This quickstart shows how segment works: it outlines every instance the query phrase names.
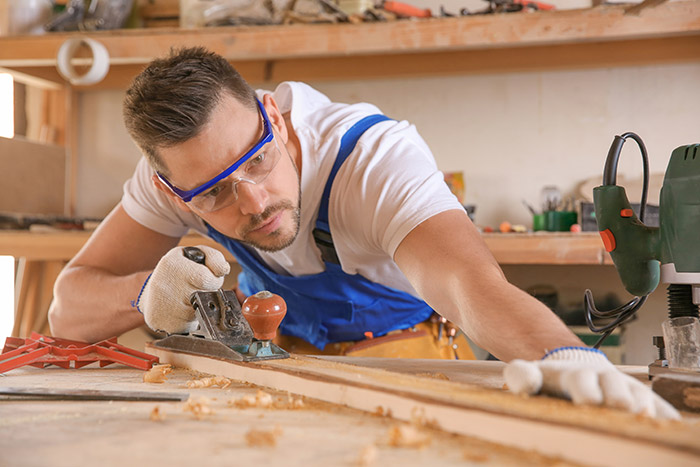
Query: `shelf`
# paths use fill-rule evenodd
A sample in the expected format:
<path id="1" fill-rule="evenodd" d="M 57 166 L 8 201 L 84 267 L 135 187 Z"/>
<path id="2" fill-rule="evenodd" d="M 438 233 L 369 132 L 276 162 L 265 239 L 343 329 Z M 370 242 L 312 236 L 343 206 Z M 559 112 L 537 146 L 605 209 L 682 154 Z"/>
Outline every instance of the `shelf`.
<path id="1" fill-rule="evenodd" d="M 680 1 L 645 7 L 624 5 L 602 6 L 588 9 L 409 20 L 381 23 L 227 27 L 192 29 L 151 29 L 104 31 L 85 33 L 54 33 L 37 36 L 0 37 L 0 67 L 57 83 L 63 82 L 55 70 L 56 56 L 59 48 L 68 38 L 86 35 L 103 43 L 110 55 L 110 75 L 97 87 L 123 87 L 152 58 L 166 54 L 171 47 L 203 45 L 231 60 L 248 80 L 253 82 L 289 79 L 352 79 L 390 76 L 427 75 L 473 72 L 496 72 L 533 69 L 628 65 L 700 60 L 700 1 Z"/>
<path id="2" fill-rule="evenodd" d="M 579 234 L 563 233 L 495 234 L 484 234 L 483 238 L 499 263 L 505 265 L 521 264 L 540 265 L 591 265 L 612 264 L 609 256 L 605 251 L 598 233 L 588 232 Z M 25 231 L 0 231 L 0 255 L 8 255 L 36 261 L 67 261 L 75 255 L 87 240 L 92 232 L 85 231 L 30 232 Z M 179 245 L 190 246 L 202 244 L 222 249 L 220 245 L 207 238 L 194 233 L 184 237 Z M 229 253 L 224 252 L 228 260 L 235 261 Z"/>
<path id="3" fill-rule="evenodd" d="M 537 232 L 539 233 L 510 234 L 492 233 L 483 235 L 484 240 L 498 262 L 502 265 L 608 265 L 613 265 L 610 255 L 605 251 L 603 243 L 598 232 L 564 233 Z"/>

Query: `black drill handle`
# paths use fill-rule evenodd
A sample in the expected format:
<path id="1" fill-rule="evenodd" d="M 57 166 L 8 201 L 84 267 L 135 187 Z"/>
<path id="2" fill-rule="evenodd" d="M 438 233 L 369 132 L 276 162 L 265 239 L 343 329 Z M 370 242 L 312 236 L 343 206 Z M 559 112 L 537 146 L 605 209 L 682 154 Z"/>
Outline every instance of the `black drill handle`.
<path id="1" fill-rule="evenodd" d="M 205 255 L 203 251 L 199 248 L 195 247 L 183 247 L 183 255 L 190 260 L 200 264 L 205 265 Z"/>

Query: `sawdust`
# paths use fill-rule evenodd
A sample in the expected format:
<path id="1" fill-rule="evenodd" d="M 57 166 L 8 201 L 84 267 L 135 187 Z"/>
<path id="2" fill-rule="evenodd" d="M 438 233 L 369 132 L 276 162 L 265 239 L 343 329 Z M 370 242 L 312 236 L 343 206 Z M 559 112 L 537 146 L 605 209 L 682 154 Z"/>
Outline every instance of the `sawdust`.
<path id="1" fill-rule="evenodd" d="M 392 412 L 390 408 L 386 408 L 382 406 L 377 406 L 372 414 L 379 417 L 392 417 Z"/>
<path id="2" fill-rule="evenodd" d="M 207 416 L 213 415 L 214 411 L 211 409 L 209 399 L 205 398 L 200 398 L 196 400 L 192 398 L 188 399 L 183 408 L 183 411 L 187 412 L 191 412 L 196 419 L 200 420 Z"/>
<path id="3" fill-rule="evenodd" d="M 277 425 L 271 430 L 262 430 L 251 428 L 245 435 L 245 439 L 248 446 L 253 447 L 275 447 L 277 443 L 277 439 L 283 434 L 283 431 L 279 425 Z"/>
<path id="4" fill-rule="evenodd" d="M 422 407 L 414 407 L 411 411 L 411 423 L 416 427 L 424 427 L 439 430 L 440 426 L 436 419 L 428 419 L 425 414 L 425 409 Z"/>
<path id="5" fill-rule="evenodd" d="M 228 388 L 231 384 L 231 380 L 225 377 L 219 376 L 212 377 L 204 377 L 199 379 L 193 380 L 188 380 L 185 385 L 189 388 L 198 388 L 219 387 L 223 389 Z"/>
<path id="6" fill-rule="evenodd" d="M 279 397 L 275 398 L 270 394 L 259 389 L 255 395 L 246 395 L 239 398 L 233 398 L 227 401 L 228 406 L 242 409 L 251 408 L 258 408 L 284 410 L 296 410 L 306 408 L 303 398 L 293 397 L 289 392 L 286 399 Z"/>
<path id="7" fill-rule="evenodd" d="M 389 428 L 388 432 L 386 434 L 386 445 L 393 447 L 395 447 L 422 449 L 428 446 L 432 443 L 432 436 L 428 433 L 418 429 L 414 426 L 402 424 L 396 424 Z"/>
<path id="8" fill-rule="evenodd" d="M 161 421 L 165 419 L 165 413 L 161 411 L 159 406 L 155 406 L 151 411 L 149 415 L 150 420 L 155 421 Z"/>
<path id="9" fill-rule="evenodd" d="M 172 368 L 170 364 L 158 364 L 160 365 L 155 365 L 143 375 L 143 381 L 147 383 L 164 383 L 167 379 L 167 375 L 172 372 Z"/>
<path id="10" fill-rule="evenodd" d="M 268 393 L 259 389 L 255 395 L 246 395 L 239 398 L 233 398 L 227 401 L 227 405 L 230 407 L 241 408 L 250 408 L 254 407 L 261 408 L 270 408 L 273 404 L 272 396 Z"/>
<path id="11" fill-rule="evenodd" d="M 378 455 L 378 450 L 375 444 L 370 444 L 365 447 L 361 450 L 356 464 L 360 467 L 367 467 L 372 465 L 376 462 Z"/>
<path id="12" fill-rule="evenodd" d="M 420 377 L 425 377 L 443 380 L 449 381 L 450 379 L 448 376 L 443 373 L 437 372 L 422 372 L 420 373 L 416 373 L 415 376 Z"/>
<path id="13" fill-rule="evenodd" d="M 483 452 L 475 452 L 468 450 L 462 450 L 462 458 L 467 461 L 478 463 L 485 463 L 489 461 L 490 457 L 489 455 Z"/>

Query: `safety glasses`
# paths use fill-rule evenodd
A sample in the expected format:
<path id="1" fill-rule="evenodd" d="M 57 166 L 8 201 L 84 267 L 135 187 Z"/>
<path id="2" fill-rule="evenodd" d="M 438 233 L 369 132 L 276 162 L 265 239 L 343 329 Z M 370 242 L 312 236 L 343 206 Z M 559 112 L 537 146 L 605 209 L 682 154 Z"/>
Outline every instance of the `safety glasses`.
<path id="1" fill-rule="evenodd" d="M 263 134 L 260 140 L 246 153 L 230 166 L 215 177 L 203 184 L 191 190 L 183 190 L 173 185 L 164 175 L 155 172 L 159 179 L 180 199 L 201 211 L 208 212 L 220 209 L 234 202 L 237 198 L 237 183 L 244 182 L 255 184 L 261 183 L 276 165 L 282 153 L 274 138 L 269 118 L 263 105 L 260 100 L 256 98 L 259 111 L 263 119 Z"/>

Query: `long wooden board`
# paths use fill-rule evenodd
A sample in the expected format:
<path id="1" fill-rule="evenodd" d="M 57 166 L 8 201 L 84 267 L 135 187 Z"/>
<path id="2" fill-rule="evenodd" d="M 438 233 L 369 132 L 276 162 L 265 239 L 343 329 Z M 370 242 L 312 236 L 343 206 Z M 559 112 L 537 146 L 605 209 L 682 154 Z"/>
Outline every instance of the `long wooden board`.
<path id="1" fill-rule="evenodd" d="M 417 416 L 427 423 L 448 432 L 466 435 L 523 449 L 531 449 L 546 455 L 557 456 L 575 462 L 622 466 L 655 465 L 694 466 L 700 464 L 700 426 L 682 422 L 660 422 L 618 411 L 595 407 L 577 407 L 565 401 L 541 397 L 523 398 L 501 390 L 490 389 L 428 376 L 424 377 L 387 371 L 309 357 L 294 356 L 290 359 L 244 364 L 161 349 L 149 345 L 147 350 L 159 356 L 162 362 L 289 392 L 374 413 L 383 412 L 401 420 L 415 420 Z"/>

